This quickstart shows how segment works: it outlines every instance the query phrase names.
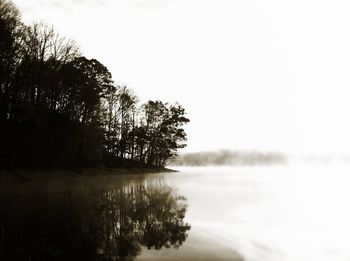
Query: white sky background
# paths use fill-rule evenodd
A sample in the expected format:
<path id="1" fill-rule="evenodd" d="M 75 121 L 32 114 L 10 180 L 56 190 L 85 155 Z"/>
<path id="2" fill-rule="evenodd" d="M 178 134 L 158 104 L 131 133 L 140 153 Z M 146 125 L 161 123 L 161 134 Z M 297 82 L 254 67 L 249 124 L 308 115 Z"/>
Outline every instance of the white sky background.
<path id="1" fill-rule="evenodd" d="M 350 0 L 294 0 L 288 1 L 274 0 L 83 0 L 13 0 L 21 11 L 26 23 L 42 20 L 53 25 L 62 35 L 74 38 L 88 58 L 95 58 L 107 66 L 112 73 L 115 81 L 125 83 L 134 90 L 142 100 L 159 99 L 170 102 L 177 101 L 185 107 L 191 122 L 186 128 L 188 135 L 188 146 L 186 151 L 208 150 L 225 148 L 236 149 L 274 150 L 287 152 L 350 153 Z"/>

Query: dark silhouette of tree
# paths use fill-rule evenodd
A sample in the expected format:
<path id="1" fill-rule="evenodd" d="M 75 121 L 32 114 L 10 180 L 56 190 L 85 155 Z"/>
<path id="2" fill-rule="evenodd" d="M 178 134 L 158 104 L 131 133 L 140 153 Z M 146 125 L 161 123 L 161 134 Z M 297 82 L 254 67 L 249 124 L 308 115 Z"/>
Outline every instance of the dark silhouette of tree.
<path id="1" fill-rule="evenodd" d="M 117 112 L 118 113 L 117 120 L 119 117 L 119 122 L 116 123 L 120 126 L 119 135 L 119 141 L 117 155 L 123 158 L 128 157 L 126 154 L 132 154 L 128 149 L 133 146 L 133 142 L 129 141 L 130 137 L 129 133 L 133 130 L 135 123 L 135 114 L 137 97 L 133 94 L 131 90 L 124 86 L 120 88 L 118 94 L 118 98 L 119 104 Z"/>
<path id="2" fill-rule="evenodd" d="M 95 59 L 89 59 L 83 56 L 73 41 L 60 36 L 52 27 L 42 23 L 35 23 L 31 26 L 24 25 L 20 20 L 20 14 L 14 5 L 8 0 L 0 0 L 0 156 L 0 167 L 49 167 L 92 166 L 102 164 L 110 166 L 163 166 L 176 155 L 176 150 L 185 146 L 186 135 L 182 127 L 189 121 L 185 116 L 185 111 L 179 104 L 169 105 L 160 101 L 150 101 L 139 107 L 137 96 L 127 87 L 114 84 L 111 74 L 105 66 Z"/>
<path id="3" fill-rule="evenodd" d="M 185 116 L 185 111 L 181 106 L 177 104 L 169 106 L 169 105 L 160 101 L 150 101 L 142 107 L 142 112 L 141 127 L 138 131 L 141 136 L 139 147 L 141 152 L 140 159 L 147 164 L 160 166 L 166 164 L 167 161 L 176 155 L 176 150 L 185 146 L 184 142 L 187 138 L 182 126 L 190 121 Z"/>
<path id="4" fill-rule="evenodd" d="M 13 85 L 15 81 L 16 75 L 16 70 L 21 59 L 21 52 L 22 48 L 21 43 L 22 38 L 21 35 L 23 28 L 23 26 L 20 21 L 20 16 L 19 12 L 15 6 L 9 1 L 1 0 L 0 3 L 0 58 L 1 65 L 0 68 L 0 123 L 2 123 L 8 118 L 10 98 L 10 90 Z"/>

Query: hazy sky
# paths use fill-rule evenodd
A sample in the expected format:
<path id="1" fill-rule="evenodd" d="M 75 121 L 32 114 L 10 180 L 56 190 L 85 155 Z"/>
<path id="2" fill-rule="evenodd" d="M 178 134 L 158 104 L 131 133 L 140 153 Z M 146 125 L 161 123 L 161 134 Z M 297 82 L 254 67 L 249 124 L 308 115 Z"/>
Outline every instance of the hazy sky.
<path id="1" fill-rule="evenodd" d="M 350 152 L 350 1 L 330 0 L 263 0 L 119 0 L 15 0 L 26 23 L 41 20 L 54 25 L 59 32 L 76 40 L 87 57 L 96 58 L 109 68 L 117 82 L 126 83 L 144 100 L 159 99 L 170 102 L 178 101 L 186 108 L 191 121 L 187 128 L 189 141 L 187 151 L 208 150 L 221 148 L 271 150 L 298 152 Z"/>

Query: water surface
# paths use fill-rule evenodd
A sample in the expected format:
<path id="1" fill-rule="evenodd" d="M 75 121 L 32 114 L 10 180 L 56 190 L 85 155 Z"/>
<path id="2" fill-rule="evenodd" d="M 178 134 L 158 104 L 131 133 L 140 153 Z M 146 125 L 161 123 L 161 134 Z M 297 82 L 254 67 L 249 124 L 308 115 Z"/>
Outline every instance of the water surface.
<path id="1" fill-rule="evenodd" d="M 181 172 L 144 175 L 132 175 L 117 177 L 91 177 L 59 179 L 37 182 L 3 182 L 0 186 L 0 248 L 1 260 L 231 260 L 281 261 L 326 260 L 350 260 L 350 209 L 349 205 L 350 191 L 349 168 L 321 167 L 303 167 L 272 167 L 260 168 L 256 167 L 234 168 L 182 168 Z"/>
<path id="2" fill-rule="evenodd" d="M 187 241 L 183 247 L 193 239 L 206 238 L 216 245 L 220 245 L 222 251 L 218 256 L 230 250 L 236 250 L 244 260 L 269 261 L 308 261 L 312 260 L 323 261 L 331 261 L 350 260 L 350 167 L 333 165 L 309 166 L 226 168 L 183 168 L 181 173 L 167 176 L 167 181 L 178 188 L 178 192 L 186 196 L 189 205 L 185 220 L 191 224 L 191 230 Z M 202 248 L 211 249 L 212 244 L 205 244 Z"/>

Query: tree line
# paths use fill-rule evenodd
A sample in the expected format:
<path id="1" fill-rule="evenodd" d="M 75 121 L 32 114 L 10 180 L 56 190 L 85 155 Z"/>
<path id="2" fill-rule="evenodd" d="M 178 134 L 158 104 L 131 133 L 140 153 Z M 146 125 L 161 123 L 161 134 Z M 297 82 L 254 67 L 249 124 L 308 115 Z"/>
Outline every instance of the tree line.
<path id="1" fill-rule="evenodd" d="M 189 121 L 182 106 L 177 103 L 170 104 L 159 101 L 149 101 L 140 105 L 134 92 L 126 86 L 116 85 L 108 69 L 97 60 L 84 57 L 74 41 L 67 39 L 56 32 L 54 28 L 43 23 L 38 23 L 28 26 L 21 22 L 21 14 L 10 0 L 0 0 L 0 167 L 80 166 L 104 164 L 109 166 L 132 165 L 143 165 L 162 166 L 175 156 L 178 149 L 185 147 L 186 135 L 183 126 Z"/>
<path id="2" fill-rule="evenodd" d="M 172 163 L 173 165 L 182 166 L 207 166 L 211 165 L 215 166 L 220 165 L 233 166 L 256 165 L 277 165 L 284 164 L 288 162 L 287 156 L 281 153 L 275 152 L 269 152 L 247 151 L 236 151 L 223 150 L 219 151 L 199 152 L 189 153 L 183 154 L 176 158 Z"/>

